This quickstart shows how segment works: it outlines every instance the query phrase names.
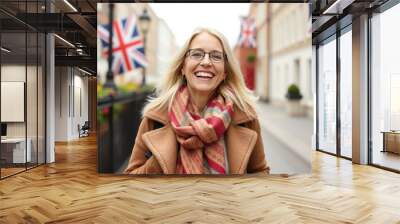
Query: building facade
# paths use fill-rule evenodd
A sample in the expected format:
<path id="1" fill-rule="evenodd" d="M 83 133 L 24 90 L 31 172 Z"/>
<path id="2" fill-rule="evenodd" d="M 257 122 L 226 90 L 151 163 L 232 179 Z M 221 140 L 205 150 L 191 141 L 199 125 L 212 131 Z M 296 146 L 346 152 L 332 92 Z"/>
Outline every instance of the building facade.
<path id="1" fill-rule="evenodd" d="M 260 99 L 281 107 L 285 106 L 287 102 L 286 95 L 289 85 L 296 84 L 299 88 L 303 97 L 301 102 L 303 113 L 309 117 L 313 117 L 313 99 L 314 95 L 313 83 L 315 84 L 312 74 L 312 61 L 311 38 L 311 20 L 309 14 L 309 5 L 300 3 L 296 4 L 274 3 L 275 4 L 259 3 L 251 3 L 248 16 L 254 19 L 256 24 L 256 41 L 257 45 L 254 51 L 256 53 L 255 74 L 255 93 Z M 243 65 L 245 58 L 239 58 Z"/>
<path id="2" fill-rule="evenodd" d="M 270 40 L 267 51 L 269 51 L 269 70 L 270 77 L 269 81 L 270 93 L 270 102 L 277 105 L 284 105 L 286 101 L 285 96 L 289 85 L 296 84 L 299 88 L 303 96 L 301 103 L 306 110 L 308 116 L 313 117 L 313 88 L 311 51 L 311 21 L 309 15 L 309 8 L 308 4 L 288 4 L 281 3 L 277 4 L 270 4 L 268 25 L 271 32 L 266 33 Z"/>
<path id="3" fill-rule="evenodd" d="M 256 67 L 256 74 L 255 78 L 256 82 L 255 89 L 255 93 L 263 100 L 268 102 L 270 99 L 270 90 L 269 79 L 270 73 L 268 72 L 269 64 L 268 50 L 269 44 L 268 25 L 267 21 L 269 17 L 268 11 L 270 7 L 268 3 L 261 3 L 255 4 L 253 3 L 250 8 L 250 16 L 253 17 L 256 23 L 257 36 L 256 37 L 257 48 Z"/>

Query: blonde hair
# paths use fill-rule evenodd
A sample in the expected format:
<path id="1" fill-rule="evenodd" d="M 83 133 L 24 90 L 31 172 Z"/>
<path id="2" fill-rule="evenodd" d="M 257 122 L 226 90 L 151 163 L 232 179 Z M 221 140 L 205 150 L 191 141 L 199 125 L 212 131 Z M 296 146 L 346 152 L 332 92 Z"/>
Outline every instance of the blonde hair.
<path id="1" fill-rule="evenodd" d="M 239 65 L 230 48 L 227 40 L 222 34 L 215 30 L 208 28 L 197 28 L 192 34 L 191 36 L 185 43 L 173 61 L 168 71 L 164 77 L 164 79 L 156 89 L 156 97 L 150 97 L 142 112 L 142 116 L 147 112 L 151 110 L 165 108 L 167 105 L 169 110 L 172 104 L 173 99 L 180 86 L 185 83 L 181 70 L 184 64 L 184 61 L 191 42 L 200 33 L 206 32 L 216 37 L 220 42 L 226 55 L 227 61 L 225 64 L 226 77 L 225 81 L 221 82 L 218 89 L 219 93 L 226 99 L 230 99 L 238 108 L 250 116 L 254 116 L 255 106 L 255 101 L 257 98 L 245 85 Z"/>

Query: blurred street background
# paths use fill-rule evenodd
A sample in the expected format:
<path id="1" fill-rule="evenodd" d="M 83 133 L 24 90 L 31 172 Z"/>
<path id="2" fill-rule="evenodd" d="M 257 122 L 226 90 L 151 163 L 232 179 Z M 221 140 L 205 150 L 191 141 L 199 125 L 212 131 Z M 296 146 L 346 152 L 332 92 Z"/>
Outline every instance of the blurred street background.
<path id="1" fill-rule="evenodd" d="M 272 4 L 261 3 L 199 4 L 158 4 L 154 3 L 114 4 L 112 14 L 108 3 L 98 4 L 98 67 L 98 97 L 99 153 L 99 166 L 104 167 L 103 172 L 120 172 L 125 166 L 130 155 L 137 126 L 140 122 L 140 112 L 146 98 L 157 85 L 167 70 L 171 60 L 196 27 L 202 26 L 215 28 L 226 36 L 238 60 L 247 86 L 258 96 L 257 109 L 262 128 L 262 134 L 267 160 L 273 174 L 286 173 L 291 174 L 311 172 L 311 151 L 313 147 L 312 136 L 314 132 L 314 110 L 313 105 L 315 94 L 312 66 L 311 28 L 310 5 L 305 3 L 293 4 L 276 3 Z M 108 61 L 110 24 L 108 19 L 113 16 L 113 61 Z M 126 135 L 126 143 L 118 136 Z M 120 31 L 125 37 L 118 36 Z"/>

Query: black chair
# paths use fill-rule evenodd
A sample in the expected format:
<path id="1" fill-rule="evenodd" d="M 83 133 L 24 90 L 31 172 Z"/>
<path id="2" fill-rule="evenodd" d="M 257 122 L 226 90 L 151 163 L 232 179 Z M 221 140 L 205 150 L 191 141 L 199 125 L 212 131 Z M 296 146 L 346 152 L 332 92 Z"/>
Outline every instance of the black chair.
<path id="1" fill-rule="evenodd" d="M 81 128 L 79 124 L 78 125 L 79 138 L 82 137 L 87 137 L 89 135 L 89 131 L 90 127 L 89 121 L 85 121 L 84 125 Z"/>

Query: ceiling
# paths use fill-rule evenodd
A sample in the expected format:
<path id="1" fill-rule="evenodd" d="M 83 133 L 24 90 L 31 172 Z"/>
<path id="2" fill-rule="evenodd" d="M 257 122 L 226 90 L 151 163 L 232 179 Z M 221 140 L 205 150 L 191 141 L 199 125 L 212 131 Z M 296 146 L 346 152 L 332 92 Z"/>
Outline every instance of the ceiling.
<path id="1" fill-rule="evenodd" d="M 55 46 L 56 66 L 66 65 L 71 66 L 78 66 L 96 74 L 96 26 L 97 20 L 96 13 L 96 8 L 97 0 L 69 0 L 66 2 L 62 0 L 47 0 L 47 5 L 45 0 L 0 0 L 0 28 L 2 32 L 2 45 L 12 50 L 6 57 L 2 57 L 2 60 L 12 61 L 13 63 L 25 62 L 25 55 L 29 60 L 36 55 L 36 51 L 41 50 L 45 45 L 37 42 L 37 33 L 49 32 L 57 34 L 61 38 L 55 37 Z M 62 40 L 66 40 L 69 44 Z"/>
<path id="2" fill-rule="evenodd" d="M 313 44 L 316 44 L 325 39 L 333 34 L 338 30 L 343 28 L 352 23 L 352 18 L 369 11 L 372 11 L 387 2 L 389 0 L 312 0 L 312 28 Z"/>

